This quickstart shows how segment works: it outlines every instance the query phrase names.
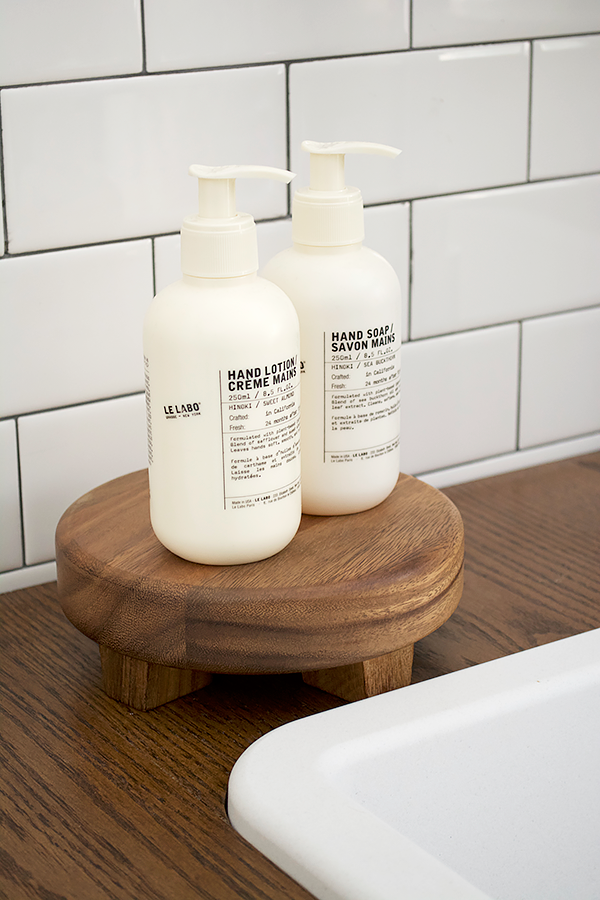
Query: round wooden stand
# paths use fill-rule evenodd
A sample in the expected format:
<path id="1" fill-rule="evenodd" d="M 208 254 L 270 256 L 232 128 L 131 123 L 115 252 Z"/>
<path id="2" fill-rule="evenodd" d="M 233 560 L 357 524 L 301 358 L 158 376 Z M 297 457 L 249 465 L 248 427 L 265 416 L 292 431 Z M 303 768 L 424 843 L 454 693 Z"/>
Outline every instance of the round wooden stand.
<path id="1" fill-rule="evenodd" d="M 236 566 L 200 566 L 175 556 L 158 542 L 150 526 L 147 472 L 142 470 L 106 483 L 80 498 L 65 512 L 57 527 L 56 542 L 59 598 L 65 614 L 78 629 L 100 645 L 105 692 L 137 709 L 150 709 L 205 685 L 214 673 L 266 673 L 303 672 L 304 681 L 351 701 L 410 684 L 413 643 L 439 627 L 454 611 L 462 594 L 463 530 L 460 514 L 444 494 L 418 480 L 402 474 L 391 496 L 379 506 L 358 514 L 336 517 L 305 516 L 293 541 L 276 556 L 256 563 Z"/>

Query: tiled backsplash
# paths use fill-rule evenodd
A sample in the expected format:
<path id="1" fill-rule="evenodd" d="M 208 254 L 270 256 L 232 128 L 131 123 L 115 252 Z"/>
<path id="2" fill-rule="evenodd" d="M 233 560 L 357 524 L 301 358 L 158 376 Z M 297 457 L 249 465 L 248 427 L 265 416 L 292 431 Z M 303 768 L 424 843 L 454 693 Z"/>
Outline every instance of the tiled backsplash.
<path id="1" fill-rule="evenodd" d="M 146 465 L 141 339 L 142 318 L 154 292 L 180 276 L 178 225 L 196 207 L 196 186 L 186 173 L 190 163 L 256 163 L 292 168 L 298 187 L 307 183 L 307 157 L 299 148 L 301 140 L 366 139 L 398 146 L 404 151 L 396 161 L 349 157 L 346 180 L 363 188 L 367 244 L 390 260 L 399 274 L 404 294 L 402 467 L 439 487 L 600 448 L 600 5 L 597 0 L 378 0 L 255 0 L 168 0 L 106 0 L 94 4 L 71 0 L 0 0 L 0 72 L 2 128 L 3 256 L 0 260 L 0 411 L 1 591 L 53 579 L 54 529 L 62 510 L 94 485 Z M 291 242 L 288 195 L 280 184 L 241 182 L 237 205 L 258 219 L 261 263 Z"/>

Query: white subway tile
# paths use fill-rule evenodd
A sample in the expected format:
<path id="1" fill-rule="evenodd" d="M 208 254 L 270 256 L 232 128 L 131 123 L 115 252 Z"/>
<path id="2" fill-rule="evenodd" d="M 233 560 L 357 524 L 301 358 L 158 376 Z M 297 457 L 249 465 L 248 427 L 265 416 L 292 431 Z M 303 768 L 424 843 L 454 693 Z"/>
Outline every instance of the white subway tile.
<path id="1" fill-rule="evenodd" d="M 4 324 L 0 334 L 0 383 L 4 385 L 0 398 L 0 416 L 39 410 L 143 390 L 142 326 L 144 314 L 152 299 L 152 272 L 151 241 L 144 240 L 8 258 L 0 262 L 0 314 Z"/>
<path id="2" fill-rule="evenodd" d="M 21 541 L 21 522 L 16 429 L 16 423 L 12 420 L 0 421 L 0 571 L 18 568 L 23 565 Z"/>
<path id="3" fill-rule="evenodd" d="M 600 35 L 539 41 L 534 43 L 533 68 L 531 134 L 531 163 L 530 174 L 532 179 L 593 172 L 600 169 Z"/>
<path id="4" fill-rule="evenodd" d="M 409 0 L 380 0 L 376 3 L 366 3 L 362 0 L 329 0 L 325 6 L 320 0 L 256 0 L 250 4 L 245 0 L 230 0 L 226 3 L 199 3 L 195 0 L 145 0 L 145 14 L 147 61 L 149 71 L 231 65 L 406 49 L 409 45 Z"/>
<path id="5" fill-rule="evenodd" d="M 419 475 L 419 479 L 437 488 L 443 488 L 557 461 L 600 451 L 600 432 L 592 435 L 549 444 L 538 447 L 492 457 L 487 459 Z"/>
<path id="6" fill-rule="evenodd" d="M 600 6 L 596 0 L 491 0 L 413 0 L 412 9 L 413 46 L 417 47 L 459 43 L 508 40 L 519 38 L 581 33 L 600 29 Z"/>
<path id="7" fill-rule="evenodd" d="M 177 231 L 184 216 L 197 211 L 197 187 L 187 172 L 191 163 L 211 164 L 254 163 L 286 167 L 285 107 L 286 103 L 285 67 L 273 66 L 41 86 L 4 91 L 2 97 L 6 191 L 10 249 L 12 253 Z M 286 186 L 273 181 L 241 181 L 238 187 L 238 208 L 264 218 L 287 214 Z"/>
<path id="8" fill-rule="evenodd" d="M 516 450 L 516 441 L 519 326 L 513 324 L 404 344 L 402 348 L 401 457 L 402 470 L 410 474 L 426 472 Z"/>
<path id="9" fill-rule="evenodd" d="M 54 534 L 59 518 L 69 505 L 82 495 L 96 486 L 119 476 L 145 467 L 147 463 L 144 395 L 139 395 L 22 417 L 18 422 L 20 442 L 26 559 L 27 564 L 32 565 L 54 559 Z"/>
<path id="10" fill-rule="evenodd" d="M 520 447 L 528 447 L 590 433 L 600 429 L 600 307 L 592 309 L 573 312 L 528 321 L 523 324 L 520 431 Z"/>
<path id="11" fill-rule="evenodd" d="M 367 140 L 393 145 L 403 150 L 401 156 L 395 160 L 349 155 L 346 163 L 347 183 L 360 187 L 367 204 L 517 182 L 526 179 L 529 76 L 529 49 L 527 43 L 506 44 L 381 55 L 293 64 L 290 69 L 290 109 L 292 170 L 298 173 L 297 187 L 308 183 L 308 154 L 300 150 L 301 141 Z"/>
<path id="12" fill-rule="evenodd" d="M 600 175 L 419 201 L 413 204 L 413 247 L 411 336 L 415 338 L 444 333 L 597 304 L 600 279 Z"/>
<path id="13" fill-rule="evenodd" d="M 64 80 L 140 72 L 142 65 L 142 38 L 139 0 L 103 0 L 99 3 L 76 0 L 0 0 L 0 15 L 2 22 L 0 33 L 0 83 L 4 85 Z"/>

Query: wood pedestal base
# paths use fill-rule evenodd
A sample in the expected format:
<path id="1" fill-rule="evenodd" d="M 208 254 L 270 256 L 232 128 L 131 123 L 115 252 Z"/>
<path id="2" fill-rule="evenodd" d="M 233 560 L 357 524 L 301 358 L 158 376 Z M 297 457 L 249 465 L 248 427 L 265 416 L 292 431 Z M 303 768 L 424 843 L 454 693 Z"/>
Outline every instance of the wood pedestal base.
<path id="1" fill-rule="evenodd" d="M 202 688 L 211 682 L 213 676 L 209 673 L 163 666 L 128 657 L 101 645 L 100 652 L 104 691 L 110 697 L 138 710 L 147 711 Z M 413 645 L 378 658 L 345 666 L 302 673 L 303 682 L 348 701 L 355 701 L 411 684 Z"/>
<path id="2" fill-rule="evenodd" d="M 304 682 L 348 701 L 355 701 L 409 685 L 411 680 L 413 653 L 413 644 L 380 657 L 350 665 L 303 673 Z"/>
<path id="3" fill-rule="evenodd" d="M 211 682 L 213 676 L 209 673 L 164 666 L 129 657 L 107 647 L 100 645 L 100 652 L 104 692 L 110 697 L 136 709 L 147 711 L 204 687 Z"/>
<path id="4" fill-rule="evenodd" d="M 463 528 L 459 512 L 444 494 L 416 479 L 401 474 L 393 493 L 379 506 L 358 514 L 336 517 L 303 516 L 298 534 L 282 552 L 261 562 L 235 566 L 201 566 L 176 557 L 158 542 L 150 525 L 147 471 L 141 471 L 116 479 L 84 495 L 65 512 L 57 528 L 56 540 L 59 599 L 66 615 L 77 628 L 100 645 L 105 690 L 108 695 L 138 709 L 151 709 L 208 684 L 213 673 L 249 674 L 302 672 L 305 682 L 348 700 L 360 699 L 410 683 L 413 643 L 439 627 L 454 611 L 462 594 Z"/>

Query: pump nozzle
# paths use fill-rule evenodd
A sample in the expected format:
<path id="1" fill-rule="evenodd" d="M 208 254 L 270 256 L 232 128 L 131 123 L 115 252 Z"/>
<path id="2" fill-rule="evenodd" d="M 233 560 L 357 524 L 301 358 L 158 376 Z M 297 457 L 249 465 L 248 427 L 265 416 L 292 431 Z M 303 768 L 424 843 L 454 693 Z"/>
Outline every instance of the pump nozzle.
<path id="1" fill-rule="evenodd" d="M 321 143 L 310 141 L 304 141 L 301 145 L 302 149 L 310 153 L 310 190 L 328 191 L 343 190 L 345 186 L 344 173 L 345 154 L 349 153 L 360 154 L 375 154 L 394 158 L 400 154 L 400 150 L 391 146 L 375 143 L 354 141 Z"/>
<path id="2" fill-rule="evenodd" d="M 199 215 L 203 218 L 228 218 L 236 215 L 235 198 L 235 180 L 240 177 L 249 178 L 268 178 L 288 183 L 295 177 L 294 173 L 273 167 L 254 165 L 235 165 L 215 167 L 200 165 L 192 165 L 189 170 L 189 174 L 198 178 L 199 198 Z"/>
<path id="3" fill-rule="evenodd" d="M 236 178 L 268 178 L 288 183 L 295 177 L 294 173 L 273 167 L 253 165 L 235 165 L 215 167 L 192 165 L 189 170 L 189 174 L 198 178 L 199 213 L 184 220 L 181 232 L 181 260 L 183 273 L 200 277 L 235 277 L 258 271 L 258 259 L 255 224 L 251 215 L 236 212 L 235 183 Z"/>
<path id="4" fill-rule="evenodd" d="M 346 186 L 344 173 L 345 155 L 349 153 L 372 154 L 395 157 L 402 151 L 391 146 L 375 143 L 354 141 L 321 143 L 305 140 L 301 145 L 302 149 L 310 153 L 310 183 L 308 188 L 302 188 L 295 193 L 293 204 L 293 238 L 296 243 L 312 246 L 341 246 L 361 242 L 364 236 L 364 230 L 362 196 L 358 188 Z"/>

